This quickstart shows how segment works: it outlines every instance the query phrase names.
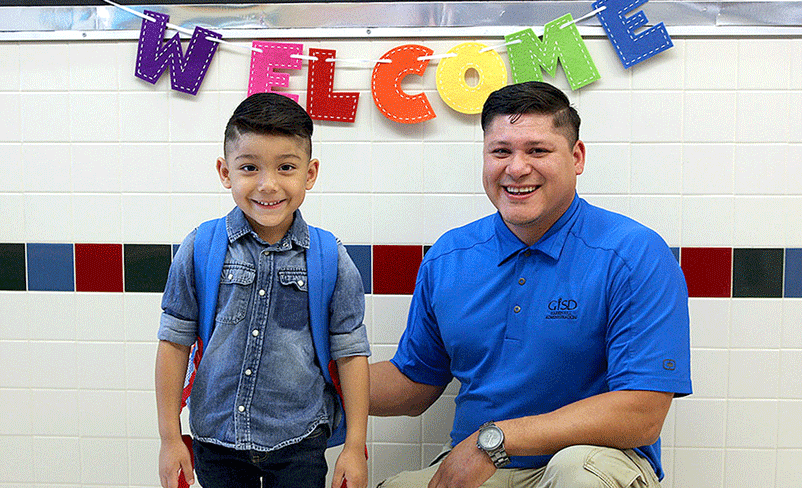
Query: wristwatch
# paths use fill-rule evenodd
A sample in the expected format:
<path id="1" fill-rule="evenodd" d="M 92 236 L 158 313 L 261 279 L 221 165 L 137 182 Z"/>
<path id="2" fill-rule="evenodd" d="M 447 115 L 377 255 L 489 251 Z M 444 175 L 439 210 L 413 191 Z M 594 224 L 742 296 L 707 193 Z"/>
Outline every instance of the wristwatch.
<path id="1" fill-rule="evenodd" d="M 477 447 L 487 453 L 496 468 L 502 468 L 510 463 L 510 459 L 505 450 L 504 445 L 504 435 L 501 429 L 493 422 L 489 421 L 484 424 L 480 427 L 477 442 Z"/>

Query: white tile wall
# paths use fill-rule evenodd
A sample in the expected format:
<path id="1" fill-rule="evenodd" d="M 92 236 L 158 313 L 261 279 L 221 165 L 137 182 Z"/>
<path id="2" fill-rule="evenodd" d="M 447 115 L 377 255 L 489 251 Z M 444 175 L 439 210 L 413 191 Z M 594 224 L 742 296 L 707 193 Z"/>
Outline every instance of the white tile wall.
<path id="1" fill-rule="evenodd" d="M 225 212 L 233 205 L 213 172 L 225 121 L 247 90 L 248 55 L 221 47 L 197 98 L 171 91 L 165 75 L 155 86 L 133 77 L 134 41 L 95 42 L 0 42 L 0 157 L 5 176 L 0 182 L 1 242 L 178 243 L 197 223 Z M 802 40 L 787 38 L 674 39 L 676 47 L 626 71 L 606 40 L 595 38 L 586 42 L 603 79 L 569 96 L 579 108 L 589 158 L 578 191 L 590 201 L 627 214 L 653 227 L 673 246 L 802 247 L 802 114 Z M 0 307 L 0 487 L 158 487 L 156 469 L 158 448 L 152 375 L 160 295 L 1 292 Z M 802 299 L 694 299 L 690 300 L 694 395 L 675 401 L 664 428 L 665 488 L 754 487 L 798 487 L 802 478 Z M 337 66 L 335 90 L 360 92 L 356 124 L 318 123 L 314 151 L 321 160 L 321 177 L 303 207 L 309 221 L 332 230 L 347 244 L 427 244 L 445 230 L 493 211 L 480 184 L 481 138 L 477 117 L 454 113 L 435 92 L 435 60 L 423 76 L 405 79 L 406 91 L 427 94 L 438 117 L 424 124 L 404 125 L 386 120 L 371 103 L 369 66 Z M 372 484 L 403 469 L 417 469 L 437 453 L 449 434 L 455 388 L 450 386 L 445 396 L 420 418 L 371 419 L 369 443 Z M 390 359 L 405 325 L 408 296 L 369 296 L 367 319 L 375 360 Z M 374 58 L 405 42 L 421 43 L 442 54 L 461 39 L 300 41 L 306 47 L 336 48 L 339 57 Z M 305 102 L 306 68 L 290 75 L 290 89 Z M 554 83 L 568 89 L 560 68 Z"/>

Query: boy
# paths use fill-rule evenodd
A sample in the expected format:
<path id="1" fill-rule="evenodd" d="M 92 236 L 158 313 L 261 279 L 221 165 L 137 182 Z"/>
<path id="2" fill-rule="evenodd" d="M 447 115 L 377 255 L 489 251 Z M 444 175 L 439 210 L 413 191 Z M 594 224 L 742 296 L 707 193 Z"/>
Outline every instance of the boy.
<path id="1" fill-rule="evenodd" d="M 324 487 L 327 468 L 324 454 L 338 405 L 333 386 L 325 381 L 314 343 L 307 286 L 307 252 L 311 231 L 297 210 L 318 176 L 319 161 L 311 158 L 312 120 L 298 104 L 283 95 L 263 93 L 246 98 L 235 110 L 225 130 L 224 157 L 217 160 L 217 170 L 223 186 L 230 190 L 237 206 L 224 218 L 228 244 L 219 284 L 213 334 L 204 347 L 192 389 L 190 416 L 196 473 L 203 488 Z M 176 488 L 181 470 L 189 483 L 194 483 L 190 454 L 181 439 L 179 412 L 190 350 L 199 334 L 199 306 L 193 261 L 197 229 L 188 235 L 175 255 L 163 298 L 156 368 L 156 392 L 161 447 L 159 465 L 162 487 Z M 368 404 L 368 344 L 363 320 L 364 298 L 360 275 L 341 243 L 337 242 L 337 275 L 329 309 L 329 351 L 339 370 L 347 430 L 345 444 L 335 466 L 332 487 L 365 488 L 368 479 L 364 452 Z"/>

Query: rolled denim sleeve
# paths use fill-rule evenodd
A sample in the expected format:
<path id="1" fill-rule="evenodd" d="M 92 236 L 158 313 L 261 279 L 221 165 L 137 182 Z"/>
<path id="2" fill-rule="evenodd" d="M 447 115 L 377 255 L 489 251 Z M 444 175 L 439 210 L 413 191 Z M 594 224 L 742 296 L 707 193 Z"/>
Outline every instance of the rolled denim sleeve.
<path id="1" fill-rule="evenodd" d="M 355 356 L 370 356 L 370 349 L 364 320 L 365 302 L 361 276 L 342 243 L 338 241 L 338 274 L 330 308 L 330 350 L 332 359 L 336 360 L 344 357 Z"/>
<path id="2" fill-rule="evenodd" d="M 158 334 L 158 339 L 189 346 L 196 341 L 198 330 L 198 310 L 194 282 L 194 267 L 193 262 L 195 230 L 184 239 L 177 252 L 171 265 L 162 300 L 162 312 Z"/>

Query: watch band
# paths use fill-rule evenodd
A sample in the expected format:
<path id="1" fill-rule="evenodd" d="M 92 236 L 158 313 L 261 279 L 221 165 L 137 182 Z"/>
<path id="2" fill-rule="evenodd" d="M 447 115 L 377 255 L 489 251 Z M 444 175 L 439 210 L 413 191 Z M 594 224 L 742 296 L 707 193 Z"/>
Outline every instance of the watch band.
<path id="1" fill-rule="evenodd" d="M 492 420 L 482 425 L 479 430 L 481 436 L 482 430 L 491 427 L 498 430 L 502 436 L 502 441 L 497 448 L 489 450 L 485 448 L 480 444 L 477 438 L 477 447 L 487 453 L 496 468 L 502 468 L 510 464 L 510 459 L 504 447 L 503 438 L 503 432 Z"/>

